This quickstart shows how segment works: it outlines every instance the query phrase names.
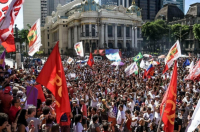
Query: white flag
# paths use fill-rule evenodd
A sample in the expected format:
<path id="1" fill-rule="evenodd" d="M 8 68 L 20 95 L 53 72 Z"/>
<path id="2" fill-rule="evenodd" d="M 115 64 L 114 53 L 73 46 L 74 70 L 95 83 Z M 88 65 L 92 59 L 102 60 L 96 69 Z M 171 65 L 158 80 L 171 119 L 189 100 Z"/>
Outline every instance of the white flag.
<path id="1" fill-rule="evenodd" d="M 145 64 L 143 60 L 142 60 L 140 64 L 140 68 L 146 69 L 145 68 Z"/>
<path id="2" fill-rule="evenodd" d="M 125 70 L 126 76 L 128 76 L 134 73 L 137 74 L 138 74 L 138 67 L 135 61 L 134 63 L 133 63 L 126 68 Z"/>
<path id="3" fill-rule="evenodd" d="M 82 57 L 84 57 L 83 45 L 82 42 L 79 42 L 75 44 L 74 47 L 75 50 L 77 54 L 78 55 Z"/>
<path id="4" fill-rule="evenodd" d="M 189 69 L 190 67 L 189 72 L 192 72 L 192 70 L 194 66 L 194 61 L 192 61 L 189 67 Z"/>
<path id="5" fill-rule="evenodd" d="M 197 105 L 193 114 L 190 122 L 188 126 L 187 127 L 185 132 L 193 132 L 197 127 L 200 123 L 200 100 L 199 100 Z"/>

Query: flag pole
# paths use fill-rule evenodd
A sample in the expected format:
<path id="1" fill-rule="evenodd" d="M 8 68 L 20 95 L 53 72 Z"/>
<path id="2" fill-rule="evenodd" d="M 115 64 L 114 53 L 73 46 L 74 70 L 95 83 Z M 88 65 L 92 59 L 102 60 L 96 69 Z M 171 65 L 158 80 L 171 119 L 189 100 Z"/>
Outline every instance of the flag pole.
<path id="1" fill-rule="evenodd" d="M 164 103 L 161 116 L 160 120 L 158 125 L 157 132 L 159 132 L 160 127 L 162 119 L 166 105 L 166 103 Z"/>
<path id="2" fill-rule="evenodd" d="M 30 95 L 30 93 L 31 93 L 33 88 L 35 87 L 33 86 L 32 86 L 25 100 L 23 105 L 22 106 L 22 107 L 19 112 L 16 118 L 14 123 L 17 123 L 19 117 L 22 111 L 22 110 L 24 107 L 27 100 Z"/>

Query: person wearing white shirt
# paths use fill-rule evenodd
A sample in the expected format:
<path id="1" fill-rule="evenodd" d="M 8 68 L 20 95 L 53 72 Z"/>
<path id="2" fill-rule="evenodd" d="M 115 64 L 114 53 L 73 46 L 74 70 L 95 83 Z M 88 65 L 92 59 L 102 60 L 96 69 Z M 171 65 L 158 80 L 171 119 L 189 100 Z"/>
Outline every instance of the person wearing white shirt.
<path id="1" fill-rule="evenodd" d="M 132 120 L 131 125 L 132 131 L 134 131 L 136 126 L 137 126 L 137 123 L 139 119 L 138 115 L 139 117 L 139 111 L 135 111 L 133 117 L 132 115 Z"/>
<path id="2" fill-rule="evenodd" d="M 151 109 L 149 106 L 146 113 L 144 113 L 143 117 L 145 121 L 148 125 L 145 125 L 145 129 L 147 129 L 151 126 L 150 125 L 151 121 L 152 122 L 154 117 L 152 113 L 151 114 Z M 148 128 L 147 128 L 147 127 L 148 127 Z"/>
<path id="3" fill-rule="evenodd" d="M 155 124 L 158 125 L 161 118 L 160 115 L 160 111 L 159 107 L 156 107 L 156 110 L 154 114 Z"/>
<path id="4" fill-rule="evenodd" d="M 125 112 L 123 110 L 123 106 L 124 105 L 120 104 L 118 109 L 119 109 L 117 116 L 117 123 L 120 127 L 118 128 L 121 130 L 125 120 Z"/>

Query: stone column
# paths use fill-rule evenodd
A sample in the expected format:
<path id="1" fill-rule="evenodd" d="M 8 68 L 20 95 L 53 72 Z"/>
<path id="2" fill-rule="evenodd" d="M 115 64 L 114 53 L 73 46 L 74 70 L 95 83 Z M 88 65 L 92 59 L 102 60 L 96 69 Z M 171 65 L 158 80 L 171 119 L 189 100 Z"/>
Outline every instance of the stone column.
<path id="1" fill-rule="evenodd" d="M 126 0 L 126 8 L 130 7 L 129 6 L 129 0 Z"/>
<path id="2" fill-rule="evenodd" d="M 83 26 L 83 37 L 85 37 L 85 33 L 86 35 L 85 30 L 85 24 L 81 25 Z"/>
<path id="3" fill-rule="evenodd" d="M 108 46 L 108 24 L 106 22 L 105 27 L 105 41 Z"/>
<path id="4" fill-rule="evenodd" d="M 135 41 L 134 36 L 135 36 L 134 33 L 134 28 L 136 27 L 132 26 L 131 31 L 131 48 L 135 48 L 134 45 L 134 39 Z"/>
<path id="5" fill-rule="evenodd" d="M 98 27 L 96 23 L 95 25 L 95 37 L 99 36 L 98 35 L 97 33 L 98 31 Z"/>
<path id="6" fill-rule="evenodd" d="M 121 47 L 126 48 L 126 25 L 124 25 L 123 28 L 123 46 Z"/>
<path id="7" fill-rule="evenodd" d="M 72 48 L 71 41 L 71 28 L 68 28 L 68 49 L 71 49 Z"/>
<path id="8" fill-rule="evenodd" d="M 117 35 L 117 24 L 115 24 L 114 29 L 115 30 L 114 33 L 114 40 L 115 44 L 114 42 L 114 48 L 118 48 L 117 43 L 118 42 Z"/>
<path id="9" fill-rule="evenodd" d="M 137 45 L 137 27 L 135 27 L 135 48 L 139 47 Z"/>
<path id="10" fill-rule="evenodd" d="M 118 6 L 121 5 L 120 0 L 118 0 Z"/>
<path id="11" fill-rule="evenodd" d="M 122 4 L 125 8 L 125 2 L 126 1 L 122 0 Z"/>
<path id="12" fill-rule="evenodd" d="M 101 39 L 99 46 L 100 48 L 104 48 L 104 25 L 105 24 L 101 23 L 101 36 L 100 41 Z"/>
<path id="13" fill-rule="evenodd" d="M 77 41 L 79 42 L 80 41 L 81 33 L 81 26 L 78 26 L 78 30 L 77 37 L 78 35 Z"/>
<path id="14" fill-rule="evenodd" d="M 92 24 L 89 24 L 89 37 L 93 36 L 92 35 Z"/>
<path id="15" fill-rule="evenodd" d="M 77 26 L 75 24 L 74 29 L 74 43 L 77 43 Z"/>

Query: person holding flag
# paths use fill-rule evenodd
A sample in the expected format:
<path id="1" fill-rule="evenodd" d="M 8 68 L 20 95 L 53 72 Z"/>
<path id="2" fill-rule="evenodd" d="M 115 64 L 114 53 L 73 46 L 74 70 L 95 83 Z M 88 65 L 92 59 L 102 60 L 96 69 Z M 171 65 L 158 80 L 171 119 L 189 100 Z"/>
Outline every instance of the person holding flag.
<path id="1" fill-rule="evenodd" d="M 61 59 L 58 46 L 59 42 L 58 41 L 44 66 L 36 80 L 39 83 L 43 85 L 48 89 L 49 89 L 54 96 L 56 100 L 56 120 L 58 124 L 64 120 L 65 122 L 68 121 L 68 126 L 70 123 L 70 118 L 71 110 L 70 103 L 69 99 L 67 86 L 66 82 L 65 73 L 63 68 Z M 64 115 L 62 114 L 66 114 L 64 119 L 60 117 Z"/>

